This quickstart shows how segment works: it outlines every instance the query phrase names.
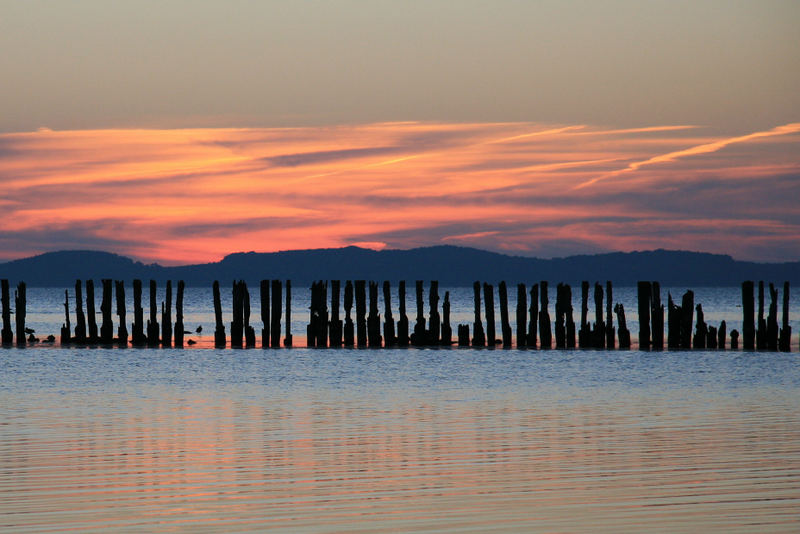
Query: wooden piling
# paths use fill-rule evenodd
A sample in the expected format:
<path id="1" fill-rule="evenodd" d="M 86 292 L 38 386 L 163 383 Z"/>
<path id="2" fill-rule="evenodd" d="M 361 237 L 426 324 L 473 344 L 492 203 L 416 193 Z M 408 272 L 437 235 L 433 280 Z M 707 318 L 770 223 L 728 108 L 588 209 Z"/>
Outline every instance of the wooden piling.
<path id="1" fill-rule="evenodd" d="M 162 303 L 161 332 L 161 346 L 169 349 L 172 345 L 173 330 L 172 319 L 172 284 L 171 280 L 167 280 L 166 284 L 165 299 Z"/>
<path id="2" fill-rule="evenodd" d="M 771 351 L 778 351 L 778 343 L 779 331 L 777 317 L 777 299 L 778 295 L 773 283 L 769 283 L 770 303 L 767 324 L 767 348 Z"/>
<path id="3" fill-rule="evenodd" d="M 270 329 L 271 325 L 270 310 L 270 280 L 260 280 L 260 304 L 262 325 L 262 349 L 268 348 L 270 344 Z"/>
<path id="4" fill-rule="evenodd" d="M 282 282 L 279 280 L 271 280 L 271 312 L 270 316 L 271 320 L 270 335 L 270 346 L 273 348 L 280 348 L 281 325 L 282 305 Z"/>
<path id="5" fill-rule="evenodd" d="M 480 282 L 475 281 L 473 285 L 474 301 L 474 324 L 473 331 L 472 346 L 477 346 L 482 347 L 486 345 L 486 339 L 481 318 L 481 287 Z"/>
<path id="6" fill-rule="evenodd" d="M 76 308 L 76 321 L 75 334 L 72 340 L 73 342 L 81 345 L 86 344 L 87 339 L 86 330 L 86 318 L 83 309 L 83 298 L 81 282 L 80 280 L 76 280 L 75 288 Z"/>
<path id="7" fill-rule="evenodd" d="M 652 288 L 650 282 L 644 281 L 639 281 L 637 285 L 639 330 L 639 350 L 649 350 L 651 346 L 650 331 L 650 310 L 651 308 L 650 301 L 652 293 Z"/>
<path id="8" fill-rule="evenodd" d="M 758 291 L 758 320 L 756 334 L 756 346 L 758 350 L 765 350 L 767 347 L 767 326 L 764 314 L 764 282 L 759 280 Z"/>
<path id="9" fill-rule="evenodd" d="M 403 347 L 408 346 L 410 342 L 409 331 L 409 323 L 406 311 L 406 293 L 405 280 L 400 280 L 398 286 L 398 306 L 400 318 L 399 317 L 397 328 L 397 345 Z"/>
<path id="10" fill-rule="evenodd" d="M 619 349 L 630 349 L 631 345 L 631 338 L 630 331 L 628 330 L 624 311 L 624 307 L 621 303 L 617 303 L 614 307 L 614 312 L 616 313 L 618 326 L 617 330 L 619 341 Z"/>
<path id="11" fill-rule="evenodd" d="M 781 352 L 789 352 L 791 343 L 791 327 L 789 323 L 790 286 L 788 281 L 785 281 L 783 286 L 782 305 L 782 326 L 780 331 L 779 348 Z"/>
<path id="12" fill-rule="evenodd" d="M 495 325 L 494 297 L 493 286 L 487 283 L 483 283 L 484 299 L 484 303 L 486 322 L 486 336 L 487 346 L 491 348 L 495 347 L 497 343 Z"/>
<path id="13" fill-rule="evenodd" d="M 382 337 L 380 333 L 380 316 L 378 306 L 378 286 L 376 282 L 370 280 L 369 285 L 369 312 L 367 320 L 368 342 L 368 346 L 372 348 L 380 348 L 382 345 Z"/>
<path id="14" fill-rule="evenodd" d="M 26 319 L 26 307 L 27 303 L 26 292 L 26 285 L 24 281 L 20 281 L 17 286 L 17 289 L 15 293 L 15 315 L 16 333 L 17 337 L 16 342 L 17 346 L 26 346 L 26 341 L 25 325 Z"/>
<path id="15" fill-rule="evenodd" d="M 150 318 L 147 324 L 147 346 L 152 348 L 159 347 L 159 337 L 160 331 L 157 314 L 158 309 L 157 304 L 157 288 L 155 280 L 150 280 L 149 287 L 149 297 L 150 305 L 149 312 Z"/>
<path id="16" fill-rule="evenodd" d="M 609 279 L 606 283 L 606 346 L 609 350 L 615 348 L 615 329 L 613 323 L 613 302 L 612 283 Z"/>
<path id="17" fill-rule="evenodd" d="M 708 328 L 704 320 L 704 314 L 702 308 L 702 306 L 699 302 L 696 306 L 697 318 L 696 328 L 692 346 L 696 349 L 705 349 L 708 335 Z"/>
<path id="18" fill-rule="evenodd" d="M 457 326 L 458 338 L 458 347 L 467 347 L 470 345 L 470 341 L 469 324 L 460 324 Z"/>
<path id="19" fill-rule="evenodd" d="M 362 280 L 355 280 L 355 287 L 356 315 L 356 340 L 358 348 L 367 346 L 367 341 L 366 302 L 366 281 Z"/>
<path id="20" fill-rule="evenodd" d="M 441 317 L 438 310 L 439 301 L 438 284 L 437 280 L 430 281 L 429 300 L 429 316 L 427 333 L 426 337 L 427 344 L 433 346 L 440 344 L 441 334 Z"/>
<path id="21" fill-rule="evenodd" d="M 329 326 L 329 346 L 337 348 L 341 347 L 343 342 L 343 323 L 340 317 L 340 280 L 331 280 L 331 318 Z"/>
<path id="22" fill-rule="evenodd" d="M 721 350 L 726 350 L 727 327 L 726 320 L 722 320 L 720 324 L 717 335 L 717 347 Z"/>
<path id="23" fill-rule="evenodd" d="M 345 319 L 344 330 L 344 345 L 348 347 L 353 347 L 355 343 L 354 324 L 351 315 L 353 304 L 354 291 L 352 282 L 348 280 L 346 282 L 344 294 Z M 401 305 L 401 309 L 403 309 L 402 304 Z"/>
<path id="24" fill-rule="evenodd" d="M 183 348 L 184 344 L 184 331 L 185 329 L 183 313 L 183 303 L 185 287 L 185 284 L 183 280 L 179 280 L 177 285 L 176 306 L 176 319 L 174 333 L 174 344 L 175 348 Z"/>
<path id="25" fill-rule="evenodd" d="M 664 348 L 664 306 L 662 305 L 659 282 L 653 281 L 651 284 L 652 295 L 651 296 L 651 315 L 652 327 L 651 331 L 652 339 L 652 349 L 661 350 Z"/>
<path id="26" fill-rule="evenodd" d="M 215 348 L 225 348 L 227 343 L 226 334 L 222 316 L 221 301 L 219 282 L 215 280 L 213 283 L 213 297 L 215 317 Z"/>
<path id="27" fill-rule="evenodd" d="M 383 329 L 385 344 L 386 347 L 396 346 L 397 340 L 395 332 L 395 324 L 392 313 L 391 306 L 391 287 L 389 281 L 384 281 L 382 286 L 384 307 L 384 324 Z"/>
<path id="28" fill-rule="evenodd" d="M 733 350 L 737 350 L 738 348 L 739 332 L 735 329 L 731 331 L 731 339 L 730 348 Z"/>
<path id="29" fill-rule="evenodd" d="M 125 296 L 124 281 L 119 280 L 115 282 L 116 312 L 118 320 L 117 342 L 118 346 L 127 348 L 128 337 Z"/>
<path id="30" fill-rule="evenodd" d="M 13 342 L 13 332 L 11 328 L 11 321 L 10 314 L 11 310 L 10 305 L 10 294 L 9 281 L 5 279 L 0 280 L 2 309 L 2 330 L 0 334 L 0 340 L 4 346 L 11 345 Z"/>
<path id="31" fill-rule="evenodd" d="M 667 341 L 669 349 L 677 349 L 681 347 L 681 324 L 682 312 L 681 307 L 675 305 L 670 293 L 668 293 L 668 318 L 667 322 L 668 330 L 668 339 Z"/>
<path id="32" fill-rule="evenodd" d="M 132 345 L 136 347 L 140 347 L 145 345 L 147 339 L 144 332 L 144 316 L 142 304 L 142 284 L 141 280 L 135 279 L 133 283 L 134 309 L 134 321 L 132 327 Z"/>
<path id="33" fill-rule="evenodd" d="M 571 286 L 568 284 L 564 284 L 564 300 L 563 304 L 565 312 L 566 322 L 565 328 L 566 340 L 566 348 L 573 349 L 576 347 L 576 332 L 575 323 L 573 317 L 572 295 Z"/>
<path id="34" fill-rule="evenodd" d="M 88 330 L 87 341 L 91 344 L 97 344 L 99 340 L 97 323 L 96 320 L 96 312 L 93 280 L 90 279 L 85 281 L 86 291 L 86 301 L 88 325 Z"/>
<path id="35" fill-rule="evenodd" d="M 318 285 L 319 299 L 319 306 L 318 311 L 319 313 L 317 329 L 315 333 L 316 337 L 316 346 L 326 348 L 327 344 L 329 325 L 329 313 L 327 305 L 327 281 L 320 281 Z"/>
<path id="36" fill-rule="evenodd" d="M 242 348 L 244 339 L 244 297 L 242 289 L 242 281 L 238 282 L 234 280 L 232 284 L 232 319 L 230 325 L 230 340 L 231 348 Z"/>
<path id="37" fill-rule="evenodd" d="M 285 334 L 283 342 L 285 348 L 292 347 L 293 343 L 293 336 L 291 332 L 291 305 L 292 299 L 291 280 L 286 279 L 285 304 Z"/>
<path id="38" fill-rule="evenodd" d="M 112 280 L 108 279 L 102 279 L 102 290 L 101 311 L 102 321 L 100 331 L 100 340 L 103 345 L 111 345 L 113 341 L 112 303 Z"/>
<path id="39" fill-rule="evenodd" d="M 417 312 L 414 329 L 411 335 L 411 344 L 415 346 L 423 346 L 427 343 L 426 321 L 424 315 L 423 282 L 422 279 L 415 282 L 416 306 Z"/>
<path id="40" fill-rule="evenodd" d="M 248 348 L 254 348 L 256 345 L 256 337 L 254 328 L 250 325 L 251 307 L 250 294 L 245 282 L 242 282 L 243 287 L 244 307 L 244 325 L 245 347 Z"/>
<path id="41" fill-rule="evenodd" d="M 694 309 L 694 292 L 687 289 L 682 298 L 680 326 L 680 333 L 681 337 L 680 342 L 680 348 L 685 349 L 691 349 L 692 347 L 691 340 L 692 342 L 693 319 Z"/>
<path id="42" fill-rule="evenodd" d="M 548 282 L 544 281 L 540 281 L 540 302 L 539 321 L 540 341 L 542 349 L 548 349 L 552 348 L 552 343 L 551 322 L 548 308 L 549 304 L 548 293 Z"/>
<path id="43" fill-rule="evenodd" d="M 65 300 L 64 304 L 65 314 L 65 323 L 62 324 L 61 331 L 60 342 L 62 346 L 70 345 L 71 341 L 71 329 L 70 320 L 69 305 L 68 290 L 65 290 Z"/>
<path id="44" fill-rule="evenodd" d="M 452 328 L 450 322 L 450 304 L 449 291 L 446 290 L 443 303 L 443 314 L 441 340 L 441 345 L 446 346 L 452 345 Z"/>
<path id="45" fill-rule="evenodd" d="M 527 348 L 537 349 L 537 338 L 539 315 L 539 288 L 538 284 L 532 284 L 530 291 L 530 299 L 529 318 L 527 338 Z"/>
<path id="46" fill-rule="evenodd" d="M 518 348 L 522 348 L 527 347 L 527 293 L 525 283 L 517 283 L 517 290 L 516 323 L 516 344 Z"/>
<path id="47" fill-rule="evenodd" d="M 594 348 L 601 349 L 605 348 L 605 323 L 603 313 L 603 303 L 604 295 L 602 286 L 597 282 L 595 282 L 594 292 L 595 310 L 595 324 L 594 329 L 592 332 L 592 345 Z"/>
<path id="48" fill-rule="evenodd" d="M 588 281 L 582 281 L 581 286 L 581 321 L 578 336 L 578 343 L 580 348 L 588 348 L 590 345 L 590 335 L 591 337 L 588 321 L 588 305 L 589 283 Z"/>
<path id="49" fill-rule="evenodd" d="M 557 289 L 555 307 L 556 320 L 555 327 L 555 332 L 556 348 L 561 349 L 566 348 L 566 311 L 563 304 L 564 296 L 564 283 L 557 283 Z"/>
<path id="50" fill-rule="evenodd" d="M 316 346 L 319 311 L 320 306 L 319 301 L 320 296 L 319 291 L 319 281 L 313 281 L 311 287 L 310 295 L 311 299 L 309 310 L 309 322 L 306 328 L 307 340 L 307 347 L 312 348 Z"/>
<path id="51" fill-rule="evenodd" d="M 499 283 L 499 297 L 500 301 L 501 323 L 502 342 L 504 348 L 510 348 L 512 345 L 512 331 L 509 320 L 507 288 L 505 280 Z"/>
<path id="52" fill-rule="evenodd" d="M 718 332 L 716 327 L 709 325 L 707 329 L 707 333 L 706 348 L 711 349 L 716 349 L 718 340 L 717 336 Z"/>
<path id="53" fill-rule="evenodd" d="M 755 349 L 755 329 L 754 306 L 754 285 L 753 281 L 746 281 L 741 284 L 742 290 L 743 331 L 743 347 L 746 351 Z M 733 331 L 730 333 L 733 335 Z M 731 348 L 734 348 L 732 344 Z"/>

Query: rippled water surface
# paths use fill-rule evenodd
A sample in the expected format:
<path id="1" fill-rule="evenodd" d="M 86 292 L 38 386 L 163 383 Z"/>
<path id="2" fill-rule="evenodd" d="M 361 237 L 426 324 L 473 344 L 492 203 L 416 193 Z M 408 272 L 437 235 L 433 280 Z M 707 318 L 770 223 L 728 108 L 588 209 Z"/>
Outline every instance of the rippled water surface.
<path id="1" fill-rule="evenodd" d="M 795 532 L 800 530 L 800 358 L 799 353 L 463 350 L 133 350 L 28 348 L 0 350 L 0 529 L 11 532 L 76 530 L 157 531 L 394 531 L 540 531 Z"/>

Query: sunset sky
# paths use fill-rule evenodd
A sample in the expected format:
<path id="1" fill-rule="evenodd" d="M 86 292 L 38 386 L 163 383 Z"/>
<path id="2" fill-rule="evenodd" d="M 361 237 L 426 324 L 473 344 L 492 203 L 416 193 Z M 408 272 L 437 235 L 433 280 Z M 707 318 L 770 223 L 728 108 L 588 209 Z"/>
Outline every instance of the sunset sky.
<path id="1" fill-rule="evenodd" d="M 613 250 L 682 249 L 729 254 L 741 260 L 800 261 L 800 3 L 795 1 L 603 1 L 338 1 L 334 2 L 86 1 L 0 1 L 0 261 L 61 249 L 99 249 L 166 264 L 215 261 L 229 253 L 348 246 L 403 248 L 450 243 L 542 258 Z"/>

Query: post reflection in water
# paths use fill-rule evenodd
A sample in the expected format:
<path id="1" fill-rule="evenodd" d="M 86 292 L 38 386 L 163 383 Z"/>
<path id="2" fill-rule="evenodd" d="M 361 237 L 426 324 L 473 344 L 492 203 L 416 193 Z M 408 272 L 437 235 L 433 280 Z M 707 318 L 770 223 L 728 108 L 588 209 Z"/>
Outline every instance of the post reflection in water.
<path id="1" fill-rule="evenodd" d="M 0 389 L 0 515 L 3 528 L 34 531 L 111 529 L 148 530 L 174 529 L 351 531 L 484 530 L 632 531 L 656 528 L 666 530 L 795 530 L 800 499 L 800 411 L 793 390 L 798 380 L 796 355 L 749 355 L 752 361 L 704 353 L 670 355 L 598 352 L 533 354 L 520 351 L 339 351 L 295 351 L 291 353 L 189 351 L 179 354 L 153 350 L 120 356 L 120 351 L 4 351 L 3 385 Z"/>

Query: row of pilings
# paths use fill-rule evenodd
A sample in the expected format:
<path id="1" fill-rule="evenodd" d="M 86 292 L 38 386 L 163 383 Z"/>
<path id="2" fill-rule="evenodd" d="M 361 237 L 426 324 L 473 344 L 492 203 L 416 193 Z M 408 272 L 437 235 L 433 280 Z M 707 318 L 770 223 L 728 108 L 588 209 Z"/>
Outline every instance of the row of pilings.
<path id="1" fill-rule="evenodd" d="M 342 283 L 338 280 L 313 282 L 306 339 L 309 347 L 495 346 L 544 349 L 557 348 L 631 348 L 631 337 L 622 303 L 614 304 L 612 282 L 593 285 L 594 323 L 589 321 L 590 285 L 586 280 L 581 285 L 580 325 L 574 323 L 571 285 L 559 283 L 556 288 L 554 328 L 549 313 L 548 282 L 543 281 L 528 288 L 523 284 L 517 284 L 516 330 L 512 331 L 508 306 L 508 289 L 505 282 L 499 283 L 500 333 L 496 332 L 495 293 L 492 284 L 475 282 L 473 286 L 474 319 L 470 336 L 470 324 L 457 324 L 455 340 L 450 322 L 450 293 L 445 291 L 440 314 L 438 281 L 430 281 L 426 319 L 423 281 L 415 281 L 416 315 L 411 329 L 406 309 L 406 282 L 400 280 L 397 290 L 399 319 L 394 320 L 390 282 L 345 281 L 343 293 L 344 318 L 340 318 Z M 149 317 L 145 323 L 141 280 L 133 280 L 133 321 L 128 334 L 124 282 L 103 279 L 100 312 L 102 321 L 98 329 L 93 280 L 76 281 L 74 295 L 75 326 L 71 322 L 69 290 L 65 292 L 64 313 L 60 342 L 62 346 L 79 345 L 129 346 L 140 347 L 183 347 L 186 333 L 183 320 L 184 281 L 177 282 L 174 327 L 172 320 L 172 281 L 167 281 L 159 323 L 156 281 L 149 282 Z M 735 329 L 728 334 L 725 320 L 717 326 L 706 323 L 701 303 L 695 304 L 693 291 L 685 291 L 678 306 L 668 292 L 666 314 L 658 282 L 640 281 L 637 286 L 640 350 L 663 350 L 667 328 L 666 349 L 712 349 L 739 348 L 740 333 Z M 790 351 L 791 329 L 789 322 L 789 282 L 784 282 L 782 298 L 782 321 L 778 324 L 778 290 L 771 282 L 768 286 L 770 302 L 765 318 L 765 284 L 758 283 L 758 316 L 755 312 L 755 284 L 748 280 L 742 284 L 742 347 L 747 350 Z M 251 324 L 250 293 L 244 280 L 232 283 L 232 318 L 229 339 L 223 319 L 220 284 L 213 282 L 213 301 L 215 317 L 214 346 L 219 347 L 247 348 L 257 347 L 256 330 Z M 261 346 L 281 347 L 281 318 L 286 325 L 283 346 L 291 347 L 291 281 L 277 280 L 260 281 Z M 40 341 L 26 325 L 26 286 L 20 281 L 14 295 L 17 345 Z M 14 345 L 15 337 L 11 327 L 10 290 L 8 280 L 1 280 L 2 345 Z M 114 336 L 112 305 L 116 305 L 118 330 Z M 381 289 L 384 315 L 382 324 L 378 296 Z M 53 343 L 56 337 L 50 336 L 42 342 Z M 84 286 L 86 294 L 85 310 L 83 295 Z M 616 329 L 612 314 L 616 315 Z"/>

